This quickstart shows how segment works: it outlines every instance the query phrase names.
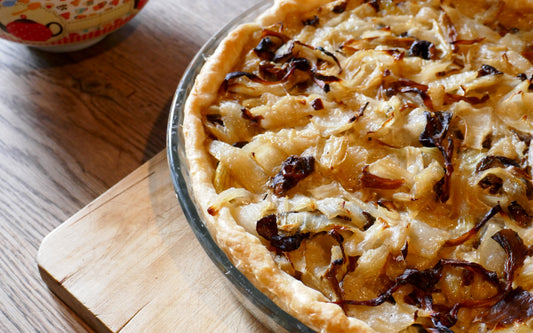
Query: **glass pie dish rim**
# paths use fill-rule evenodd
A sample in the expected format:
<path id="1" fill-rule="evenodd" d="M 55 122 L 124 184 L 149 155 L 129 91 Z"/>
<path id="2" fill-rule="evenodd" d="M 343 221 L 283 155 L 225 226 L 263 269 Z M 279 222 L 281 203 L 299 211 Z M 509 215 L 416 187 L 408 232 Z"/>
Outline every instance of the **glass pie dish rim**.
<path id="1" fill-rule="evenodd" d="M 196 77 L 207 59 L 214 51 L 226 35 L 237 26 L 243 23 L 250 22 L 272 4 L 272 0 L 261 0 L 256 4 L 231 21 L 210 38 L 196 54 L 185 71 L 175 93 L 171 106 L 167 128 L 167 158 L 173 185 L 177 198 L 188 223 L 204 250 L 218 269 L 227 278 L 237 298 L 250 312 L 266 326 L 272 329 L 282 329 L 288 332 L 295 332 L 314 333 L 315 331 L 306 326 L 297 319 L 283 310 L 268 297 L 256 288 L 231 262 L 225 253 L 219 248 L 202 219 L 202 214 L 195 201 L 190 186 L 183 136 L 181 128 L 185 103 L 189 93 L 193 86 Z"/>

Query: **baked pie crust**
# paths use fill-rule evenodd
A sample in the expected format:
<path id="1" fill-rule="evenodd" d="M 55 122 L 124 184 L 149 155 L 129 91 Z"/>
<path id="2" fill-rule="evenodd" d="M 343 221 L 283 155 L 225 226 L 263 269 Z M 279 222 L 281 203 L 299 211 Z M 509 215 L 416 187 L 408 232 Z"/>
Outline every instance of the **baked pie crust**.
<path id="1" fill-rule="evenodd" d="M 533 326 L 533 259 L 530 248 L 533 244 L 533 146 L 533 6 L 529 1 L 389 0 L 280 0 L 253 23 L 242 25 L 231 32 L 205 64 L 186 103 L 183 129 L 193 191 L 217 243 L 241 272 L 285 311 L 319 332 L 529 332 Z"/>

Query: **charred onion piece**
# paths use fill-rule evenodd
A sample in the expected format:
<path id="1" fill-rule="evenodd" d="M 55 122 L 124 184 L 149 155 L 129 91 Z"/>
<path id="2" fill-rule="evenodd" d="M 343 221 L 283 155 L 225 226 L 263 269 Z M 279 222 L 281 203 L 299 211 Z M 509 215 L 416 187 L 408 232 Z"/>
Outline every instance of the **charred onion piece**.
<path id="1" fill-rule="evenodd" d="M 348 1 L 346 0 L 340 3 L 335 5 L 332 10 L 334 13 L 338 14 L 343 13 L 346 9 Z"/>
<path id="2" fill-rule="evenodd" d="M 490 75 L 500 75 L 504 73 L 500 71 L 494 67 L 486 64 L 485 64 L 483 65 L 482 65 L 478 72 L 478 77 L 480 77 Z"/>
<path id="3" fill-rule="evenodd" d="M 282 44 L 283 42 L 282 40 L 278 39 L 278 41 L 274 41 L 272 37 L 270 36 L 264 36 L 259 43 L 255 49 L 254 47 L 254 51 L 259 58 L 265 60 L 272 60 L 274 57 L 276 52 Z"/>
<path id="4" fill-rule="evenodd" d="M 334 54 L 328 51 L 322 47 L 321 46 L 315 47 L 311 45 L 306 44 L 300 41 L 296 40 L 292 41 L 291 39 L 291 43 L 289 47 L 287 52 L 284 54 L 274 58 L 273 61 L 278 62 L 284 61 L 288 58 L 290 59 L 294 58 L 293 53 L 294 55 L 294 47 L 297 45 L 307 48 L 314 51 L 319 51 L 325 55 L 333 60 L 339 69 L 339 73 L 343 72 L 342 71 L 342 68 L 338 59 Z"/>
<path id="5" fill-rule="evenodd" d="M 380 8 L 378 0 L 364 0 L 364 2 L 369 4 L 376 12 L 379 12 L 380 10 Z"/>
<path id="6" fill-rule="evenodd" d="M 325 108 L 324 107 L 322 100 L 319 98 L 315 98 L 311 103 L 311 105 L 315 111 L 321 110 Z"/>
<path id="7" fill-rule="evenodd" d="M 225 77 L 221 87 L 222 91 L 226 91 L 228 87 L 230 81 L 244 76 L 245 77 L 254 82 L 262 83 L 267 84 L 271 82 L 269 82 L 264 80 L 256 75 L 252 73 L 240 71 L 235 71 L 237 72 L 232 72 L 227 74 Z"/>
<path id="8" fill-rule="evenodd" d="M 410 49 L 409 50 L 409 56 L 414 56 L 419 57 L 425 60 L 432 60 L 436 58 L 436 48 L 434 44 L 428 41 L 424 40 L 415 40 L 411 45 Z"/>
<path id="9" fill-rule="evenodd" d="M 263 29 L 261 36 L 261 40 L 254 50 L 254 51 L 258 57 L 264 60 L 272 60 L 274 57 L 277 50 L 290 39 L 289 37 L 277 32 L 267 29 Z"/>
<path id="10" fill-rule="evenodd" d="M 451 43 L 454 45 L 472 45 L 481 42 L 486 38 L 482 37 L 479 37 L 481 38 L 477 38 L 470 40 L 456 40 L 453 42 Z"/>
<path id="11" fill-rule="evenodd" d="M 369 166 L 365 166 L 362 172 L 360 179 L 363 187 L 368 188 L 372 188 L 388 190 L 397 189 L 402 186 L 406 181 L 402 179 L 389 179 L 380 177 L 372 174 L 367 171 L 368 167 Z"/>
<path id="12" fill-rule="evenodd" d="M 232 144 L 233 147 L 242 148 L 247 144 L 250 142 L 247 141 L 239 141 Z"/>
<path id="13" fill-rule="evenodd" d="M 497 328 L 512 324 L 517 321 L 524 321 L 533 316 L 533 296 L 528 292 L 519 287 L 512 290 L 512 283 L 516 272 L 523 264 L 528 251 L 527 247 L 523 243 L 517 233 L 510 229 L 503 229 L 491 237 L 506 251 L 507 257 L 504 268 L 505 278 L 506 284 L 505 288 L 506 292 L 500 296 L 497 302 L 486 312 L 482 315 L 481 319 L 488 324 Z"/>
<path id="14" fill-rule="evenodd" d="M 377 201 L 377 205 L 386 209 L 389 211 L 397 211 L 398 209 L 398 208 L 394 203 L 393 201 L 384 199 L 380 199 Z"/>
<path id="15" fill-rule="evenodd" d="M 249 120 L 251 125 L 256 127 L 260 126 L 263 116 L 259 115 L 258 116 L 254 116 L 248 109 L 243 107 L 241 110 L 241 115 L 243 119 Z"/>
<path id="16" fill-rule="evenodd" d="M 506 157 L 500 156 L 487 156 L 480 161 L 476 167 L 476 172 L 480 172 L 493 168 L 504 168 L 510 166 L 520 168 L 520 164 L 516 161 L 512 159 Z"/>
<path id="17" fill-rule="evenodd" d="M 402 256 L 402 260 L 405 260 L 407 258 L 408 252 L 408 241 L 406 241 L 404 245 L 402 247 L 400 251 L 400 252 Z"/>
<path id="18" fill-rule="evenodd" d="M 323 48 L 324 47 L 319 46 L 315 48 L 315 49 L 323 53 L 329 57 L 332 58 L 335 63 L 339 68 L 339 75 L 343 70 L 338 59 L 335 55 L 328 51 Z"/>
<path id="19" fill-rule="evenodd" d="M 442 203 L 446 202 L 449 198 L 450 192 L 450 186 L 451 176 L 453 172 L 454 168 L 453 169 L 452 159 L 454 147 L 453 141 L 451 138 L 447 138 L 447 144 L 445 147 L 439 148 L 444 158 L 445 168 L 445 175 L 440 181 L 435 184 L 434 189 L 436 193 L 438 198 Z"/>
<path id="20" fill-rule="evenodd" d="M 369 104 L 369 102 L 367 102 L 362 106 L 360 107 L 356 114 L 349 119 L 349 123 L 352 123 L 356 121 L 363 116 L 365 111 Z"/>
<path id="21" fill-rule="evenodd" d="M 489 193 L 493 195 L 497 194 L 500 192 L 503 185 L 503 180 L 499 177 L 495 175 L 491 174 L 489 174 L 482 179 L 481 179 L 479 183 L 478 184 L 481 188 L 485 189 L 489 189 Z"/>
<path id="22" fill-rule="evenodd" d="M 291 38 L 283 34 L 282 33 L 267 29 L 265 29 L 262 31 L 261 38 L 263 38 L 269 36 L 277 37 L 278 38 L 284 43 L 285 43 L 290 40 L 291 40 Z"/>
<path id="23" fill-rule="evenodd" d="M 427 123 L 425 128 L 423 132 L 419 137 L 419 141 L 423 146 L 428 147 L 439 147 L 443 146 L 445 138 L 448 132 L 452 118 L 452 114 L 448 112 L 434 112 L 436 113 L 425 112 Z"/>
<path id="24" fill-rule="evenodd" d="M 319 74 L 316 65 L 311 64 L 309 60 L 305 58 L 301 58 L 291 57 L 289 62 L 293 63 L 295 58 L 302 62 L 305 60 L 306 64 L 305 66 L 297 67 L 295 68 L 300 70 L 309 72 L 312 74 L 313 78 L 317 84 L 327 92 L 329 91 L 329 87 L 324 89 L 324 84 L 340 81 L 338 77 L 334 76 L 330 76 Z M 306 44 L 299 41 L 294 41 L 292 46 L 290 48 L 290 55 L 292 56 L 294 45 L 299 45 L 308 48 L 312 50 L 317 50 L 323 53 L 329 57 L 333 59 L 333 60 L 339 68 L 339 73 L 342 73 L 342 68 L 338 60 L 331 52 L 327 51 L 322 47 L 315 47 Z M 288 72 L 291 73 L 290 69 Z"/>
<path id="25" fill-rule="evenodd" d="M 286 75 L 287 75 L 287 71 L 286 69 L 271 62 L 267 61 L 261 61 L 259 65 L 259 72 L 260 74 L 265 80 L 273 82 L 281 82 Z"/>
<path id="26" fill-rule="evenodd" d="M 286 61 L 288 61 L 288 69 L 285 70 L 285 74 L 279 82 L 287 81 L 294 73 L 297 69 L 298 70 L 309 73 L 315 83 L 325 91 L 326 93 L 330 91 L 329 83 L 341 81 L 339 77 L 333 76 L 323 75 L 319 73 L 315 65 L 311 64 L 311 63 L 308 59 L 299 57 L 292 57 Z"/>
<path id="27" fill-rule="evenodd" d="M 265 239 L 270 240 L 275 236 L 278 235 L 277 218 L 275 214 L 271 214 L 264 217 L 259 220 L 256 225 L 256 230 L 260 236 L 264 237 Z"/>
<path id="28" fill-rule="evenodd" d="M 221 125 L 219 126 L 224 126 L 224 121 L 223 123 L 222 116 L 219 114 L 207 114 L 206 116 L 206 120 L 211 123 Z"/>
<path id="29" fill-rule="evenodd" d="M 515 273 L 523 264 L 527 254 L 528 250 L 516 232 L 510 229 L 503 229 L 491 237 L 503 248 L 507 255 L 507 257 L 504 268 L 506 286 L 506 290 L 510 290 L 511 288 Z"/>
<path id="30" fill-rule="evenodd" d="M 533 135 L 528 133 L 526 133 L 516 130 L 512 131 L 517 135 L 520 140 L 524 142 L 527 147 L 529 147 L 533 139 Z"/>
<path id="31" fill-rule="evenodd" d="M 308 233 L 303 234 L 299 233 L 292 235 L 279 235 L 277 223 L 277 218 L 275 214 L 271 214 L 262 218 L 257 222 L 256 226 L 256 230 L 258 234 L 270 242 L 271 246 L 281 251 L 288 252 L 293 251 L 299 248 L 303 240 L 309 237 Z"/>
<path id="32" fill-rule="evenodd" d="M 287 252 L 293 251 L 299 248 L 301 244 L 301 242 L 309 236 L 309 234 L 303 234 L 297 233 L 297 234 L 286 236 L 282 236 L 278 235 L 273 237 L 270 241 L 270 244 L 274 247 L 282 251 Z"/>
<path id="33" fill-rule="evenodd" d="M 474 227 L 459 237 L 447 241 L 444 243 L 444 247 L 455 246 L 462 244 L 469 239 L 475 235 L 476 235 L 479 230 L 493 217 L 498 213 L 502 211 L 502 207 L 498 204 L 491 209 L 483 218 L 482 220 L 477 223 Z"/>
<path id="34" fill-rule="evenodd" d="M 302 24 L 305 26 L 315 26 L 315 27 L 319 24 L 319 20 L 318 16 L 315 15 L 313 18 L 307 19 L 302 21 Z"/>
<path id="35" fill-rule="evenodd" d="M 390 76 L 388 72 L 384 73 L 383 88 L 387 97 L 393 96 L 399 93 L 415 93 L 419 95 L 422 99 L 425 105 L 428 109 L 432 110 L 434 109 L 433 104 L 427 92 L 429 87 L 426 85 L 418 83 L 414 81 L 402 78 L 396 79 Z"/>
<path id="36" fill-rule="evenodd" d="M 296 69 L 306 72 L 307 72 L 311 71 L 312 67 L 311 62 L 307 59 L 305 58 L 301 58 L 295 57 L 290 59 L 289 64 L 289 69 L 284 79 L 286 79 L 291 75 L 293 74 Z"/>
<path id="37" fill-rule="evenodd" d="M 473 96 L 463 96 L 455 94 L 447 93 L 444 96 L 444 104 L 450 104 L 455 102 L 464 101 L 470 104 L 477 105 L 475 104 L 480 104 L 485 102 L 491 97 L 487 94 L 483 95 L 481 98 Z"/>
<path id="38" fill-rule="evenodd" d="M 452 117 L 452 114 L 448 112 L 434 112 L 436 113 L 425 112 L 427 123 L 423 132 L 419 138 L 419 142 L 426 147 L 437 147 L 443 155 L 445 167 L 445 175 L 435 186 L 435 190 L 440 201 L 445 203 L 449 198 L 449 189 L 450 179 L 454 169 L 452 162 L 454 144 L 452 139 L 450 138 L 445 139 L 448 133 Z"/>
<path id="39" fill-rule="evenodd" d="M 464 269 L 469 272 L 474 273 L 481 275 L 484 279 L 492 284 L 498 288 L 503 290 L 500 285 L 500 281 L 496 273 L 488 270 L 479 264 L 472 262 L 465 261 L 453 259 L 441 259 L 441 265 L 445 265 L 455 267 L 459 267 Z"/>
<path id="40" fill-rule="evenodd" d="M 333 261 L 330 266 L 327 270 L 325 274 L 326 279 L 329 281 L 338 299 L 342 301 L 343 297 L 343 293 L 341 288 L 340 285 L 339 279 L 337 277 L 337 273 L 344 263 L 343 259 Z"/>
<path id="41" fill-rule="evenodd" d="M 485 138 L 482 143 L 482 147 L 485 149 L 490 149 L 492 145 L 492 139 L 493 139 L 491 134 L 488 134 Z"/>
<path id="42" fill-rule="evenodd" d="M 315 159 L 311 156 L 300 157 L 298 156 L 291 156 L 282 163 L 281 169 L 277 175 L 273 177 L 269 186 L 273 189 L 275 195 L 280 196 L 284 195 L 292 188 L 296 186 L 298 182 L 310 175 L 314 170 L 314 165 Z"/>
<path id="43" fill-rule="evenodd" d="M 338 243 L 342 253 L 342 258 L 336 260 L 332 262 L 330 266 L 327 270 L 325 274 L 326 279 L 329 281 L 338 299 L 338 300 L 342 300 L 344 295 L 342 287 L 342 283 L 344 276 L 339 280 L 337 277 L 340 269 L 344 264 L 349 263 L 346 256 L 343 243 L 344 242 L 344 238 L 337 229 L 332 229 L 327 233 Z"/>
<path id="44" fill-rule="evenodd" d="M 516 288 L 509 291 L 493 306 L 479 318 L 489 325 L 489 327 L 500 328 L 518 321 L 524 321 L 533 316 L 533 296 L 528 292 L 520 288 Z"/>
<path id="45" fill-rule="evenodd" d="M 529 200 L 533 200 L 533 182 L 532 184 L 531 180 L 526 179 L 522 180 L 525 182 L 526 186 L 526 195 Z"/>
<path id="46" fill-rule="evenodd" d="M 330 91 L 330 88 L 329 83 L 336 82 L 340 81 L 340 79 L 334 76 L 330 76 L 322 75 L 315 72 L 317 71 L 312 71 L 313 79 L 316 84 L 323 89 L 326 93 Z"/>
<path id="47" fill-rule="evenodd" d="M 363 230 L 367 230 L 375 223 L 376 219 L 374 216 L 369 213 L 365 211 L 362 212 L 362 213 L 366 220 L 366 222 L 363 227 Z"/>
<path id="48" fill-rule="evenodd" d="M 525 209 L 517 202 L 513 200 L 507 208 L 509 214 L 518 225 L 524 228 L 530 227 L 533 217 L 529 215 Z"/>
<path id="49" fill-rule="evenodd" d="M 414 81 L 402 78 L 395 79 L 391 77 L 384 83 L 386 84 L 385 88 L 387 91 L 387 95 L 391 96 L 397 93 L 412 92 L 416 92 L 418 93 L 423 92 L 427 92 L 429 86 L 422 84 L 418 83 Z M 389 77 L 386 73 L 385 76 Z"/>

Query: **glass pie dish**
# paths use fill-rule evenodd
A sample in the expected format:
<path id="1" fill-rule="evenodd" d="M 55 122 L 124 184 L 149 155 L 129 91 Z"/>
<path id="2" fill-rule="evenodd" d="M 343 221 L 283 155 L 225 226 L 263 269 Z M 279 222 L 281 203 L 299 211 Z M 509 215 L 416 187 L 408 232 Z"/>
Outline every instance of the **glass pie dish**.
<path id="1" fill-rule="evenodd" d="M 459 0 L 337 1 L 276 0 L 273 8 L 262 12 L 262 4 L 238 19 L 213 38 L 195 59 L 178 90 L 169 131 L 169 157 L 177 191 L 186 214 L 208 252 L 215 257 L 222 249 L 234 265 L 223 256 L 215 261 L 233 283 L 244 302 L 274 331 L 302 331 L 306 326 L 320 332 L 488 332 L 503 328 L 502 332 L 530 332 L 533 321 L 533 228 L 533 182 L 533 126 L 530 119 L 533 101 L 531 52 L 522 45 L 533 45 L 533 10 L 526 20 L 514 20 L 519 10 L 510 1 L 495 18 L 484 13 L 491 0 L 481 1 L 475 11 Z M 302 322 L 287 316 L 256 290 L 260 290 L 284 310 Z M 261 13 L 254 23 L 232 27 Z M 214 245 L 207 230 L 211 231 L 218 246 Z"/>
<path id="2" fill-rule="evenodd" d="M 223 251 L 216 244 L 204 222 L 204 217 L 194 197 L 190 186 L 188 164 L 185 156 L 184 139 L 181 129 L 183 121 L 183 114 L 185 102 L 199 72 L 207 59 L 214 51 L 226 34 L 240 24 L 250 22 L 271 5 L 271 1 L 263 0 L 240 15 L 226 25 L 206 42 L 193 59 L 184 74 L 179 84 L 171 106 L 167 131 L 167 155 L 173 184 L 178 200 L 190 226 L 207 254 L 229 282 L 234 295 L 262 324 L 276 332 L 303 332 L 312 333 L 312 330 L 284 311 L 252 284 L 231 262 Z"/>

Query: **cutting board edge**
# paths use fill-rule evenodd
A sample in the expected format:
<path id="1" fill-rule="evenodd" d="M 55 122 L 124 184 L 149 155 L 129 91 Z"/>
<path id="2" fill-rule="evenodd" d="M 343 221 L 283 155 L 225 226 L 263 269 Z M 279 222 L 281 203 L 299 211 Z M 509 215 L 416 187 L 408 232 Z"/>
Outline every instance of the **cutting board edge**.
<path id="1" fill-rule="evenodd" d="M 49 271 L 49 267 L 54 267 L 48 264 L 46 253 L 53 242 L 56 235 L 61 234 L 64 230 L 68 230 L 69 226 L 79 221 L 96 210 L 109 201 L 109 197 L 113 197 L 130 189 L 132 180 L 135 180 L 135 183 L 151 176 L 150 167 L 166 160 L 166 150 L 163 150 L 117 183 L 104 192 L 77 212 L 54 229 L 43 238 L 37 252 L 36 259 L 38 270 L 41 278 L 51 292 L 55 295 L 90 327 L 97 332 L 113 332 L 98 316 L 85 306 L 58 281 L 58 277 L 54 276 L 54 272 Z M 139 178 L 140 175 L 144 177 Z"/>
<path id="2" fill-rule="evenodd" d="M 94 247 L 101 243 L 90 243 L 87 249 L 84 242 L 80 248 L 77 236 L 82 232 L 102 231 L 98 227 L 100 221 L 106 224 L 111 215 L 111 221 L 118 216 L 108 213 L 114 211 L 107 208 L 105 204 L 111 201 L 119 204 L 117 209 L 126 209 L 120 194 L 133 192 L 142 197 L 134 200 L 146 200 L 145 196 L 152 194 L 157 197 L 163 195 L 162 186 L 168 187 L 164 192 L 165 201 L 171 199 L 175 208 L 180 210 L 172 184 L 165 153 L 161 152 L 101 195 L 53 230 L 43 240 L 37 254 L 37 264 L 41 277 L 51 292 L 89 327 L 97 332 L 126 332 L 151 331 L 155 324 L 160 324 L 161 332 L 191 331 L 190 323 L 194 323 L 193 332 L 209 332 L 212 327 L 222 328 L 221 332 L 235 332 L 235 330 L 246 332 L 267 332 L 265 327 L 235 298 L 235 293 L 225 288 L 216 289 L 223 297 L 211 297 L 209 303 L 197 302 L 193 319 L 176 328 L 176 314 L 191 316 L 190 300 L 172 303 L 173 311 L 146 316 L 146 312 L 137 311 L 130 316 L 121 316 L 120 307 L 109 307 L 111 303 L 104 292 L 89 293 L 85 287 L 92 288 L 94 281 L 94 274 L 88 279 L 84 273 L 88 267 L 97 273 L 101 256 L 95 255 Z M 205 255 L 205 259 L 210 265 L 202 265 L 191 270 L 198 273 L 187 274 L 188 278 L 196 278 L 211 286 L 214 280 L 220 279 L 227 282 L 218 268 L 202 249 L 201 245 L 184 217 L 180 221 L 183 230 L 187 230 L 189 239 L 194 242 L 185 242 Z M 167 306 L 162 295 L 169 290 L 168 286 L 159 288 L 161 292 L 154 293 L 154 305 Z M 115 295 L 124 295 L 124 284 L 122 282 L 112 289 Z M 140 297 L 126 300 L 134 302 L 138 309 L 144 309 L 145 302 L 140 302 Z M 72 255 L 73 248 L 87 255 L 82 259 Z M 137 275 L 127 275 L 128 282 L 138 282 Z M 207 289 L 191 289 L 196 296 Z M 126 238 L 120 240 L 129 242 L 138 238 Z M 207 322 L 194 318 L 212 318 Z M 169 312 L 171 316 L 172 321 L 165 321 Z M 76 268 L 69 268 L 68 263 L 74 263 Z M 143 190 L 137 192 L 139 181 Z M 69 243 L 67 247 L 59 247 L 65 242 Z M 102 209 L 107 212 L 103 216 L 100 212 Z M 192 249 L 181 247 L 182 251 Z M 225 314 L 221 318 L 216 313 Z M 153 186 L 142 187 L 148 183 Z M 156 210 L 162 206 L 154 205 Z M 87 294 L 92 298 L 89 303 Z M 192 265 L 184 260 L 185 265 Z M 195 265 L 199 261 L 194 259 Z M 85 282 L 91 285 L 84 286 Z"/>
<path id="3" fill-rule="evenodd" d="M 38 268 L 40 276 L 47 286 L 50 291 L 56 296 L 71 310 L 79 317 L 83 320 L 83 322 L 96 332 L 112 332 L 112 330 L 101 321 L 96 314 L 92 312 L 87 308 L 78 300 L 58 281 L 43 267 L 38 263 Z"/>

